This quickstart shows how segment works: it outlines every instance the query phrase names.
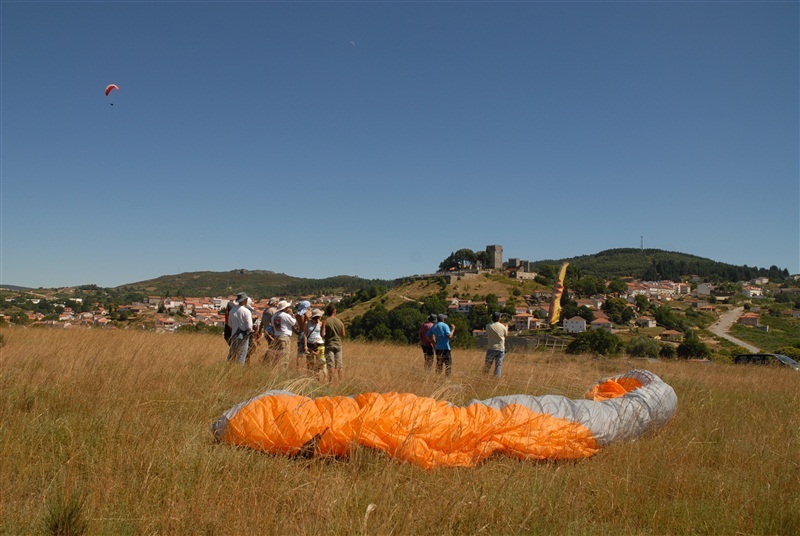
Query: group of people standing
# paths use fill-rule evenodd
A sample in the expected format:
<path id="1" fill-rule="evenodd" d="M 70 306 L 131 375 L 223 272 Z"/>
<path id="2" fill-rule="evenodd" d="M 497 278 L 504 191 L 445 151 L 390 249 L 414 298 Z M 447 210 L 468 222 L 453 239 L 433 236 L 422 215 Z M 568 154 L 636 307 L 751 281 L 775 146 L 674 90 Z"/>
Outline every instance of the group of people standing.
<path id="1" fill-rule="evenodd" d="M 456 329 L 455 325 L 446 323 L 447 316 L 443 314 L 431 314 L 421 326 L 419 332 L 420 342 L 423 352 L 425 370 L 433 371 L 434 355 L 436 363 L 436 373 L 440 374 L 444 370 L 445 376 L 450 376 L 452 372 L 452 356 L 450 342 L 454 335 Z M 486 331 L 488 342 L 483 371 L 488 374 L 494 365 L 494 377 L 500 377 L 505 353 L 505 340 L 508 334 L 508 327 L 500 321 L 503 315 L 499 312 L 493 312 L 492 321 L 486 325 Z"/>
<path id="2" fill-rule="evenodd" d="M 292 336 L 297 333 L 297 354 L 295 366 L 301 369 L 303 360 L 309 373 L 333 382 L 334 376 L 341 381 L 343 372 L 342 353 L 342 341 L 346 333 L 344 324 L 336 315 L 337 311 L 334 304 L 327 304 L 325 312 L 312 307 L 309 301 L 298 301 L 296 313 L 289 301 L 271 298 L 259 321 L 253 322 L 252 300 L 243 291 L 226 307 L 225 338 L 230 346 L 227 360 L 244 365 L 248 362 L 260 339 L 266 340 L 268 347 L 261 361 L 288 366 L 291 360 Z M 447 316 L 443 314 L 431 314 L 419 329 L 419 336 L 423 353 L 425 370 L 432 371 L 435 357 L 436 373 L 450 376 L 452 372 L 452 356 L 450 342 L 455 333 L 456 325 L 446 323 Z M 494 312 L 490 323 L 485 326 L 488 342 L 483 370 L 487 375 L 494 366 L 494 377 L 501 377 L 508 327 L 500 321 L 503 314 Z"/>
<path id="3" fill-rule="evenodd" d="M 252 301 L 243 291 L 226 307 L 225 336 L 230 345 L 227 361 L 246 365 L 262 337 L 268 344 L 262 362 L 288 366 L 291 361 L 292 336 L 297 334 L 297 348 L 296 367 L 300 368 L 304 359 L 308 372 L 330 381 L 342 378 L 343 371 L 342 354 L 342 341 L 346 334 L 344 323 L 336 315 L 337 311 L 334 304 L 327 304 L 324 315 L 321 309 L 312 309 L 309 301 L 300 301 L 295 305 L 298 311 L 294 312 L 291 302 L 274 298 L 270 299 L 259 320 L 254 323 Z"/>

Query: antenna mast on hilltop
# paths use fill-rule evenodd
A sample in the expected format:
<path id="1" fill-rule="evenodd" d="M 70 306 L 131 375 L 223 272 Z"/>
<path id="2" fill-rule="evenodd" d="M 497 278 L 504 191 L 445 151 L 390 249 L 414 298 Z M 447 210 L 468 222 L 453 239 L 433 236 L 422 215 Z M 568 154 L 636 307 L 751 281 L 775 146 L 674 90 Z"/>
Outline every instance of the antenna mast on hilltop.
<path id="1" fill-rule="evenodd" d="M 643 252 L 644 247 L 643 249 L 643 235 L 640 235 L 640 248 Z"/>

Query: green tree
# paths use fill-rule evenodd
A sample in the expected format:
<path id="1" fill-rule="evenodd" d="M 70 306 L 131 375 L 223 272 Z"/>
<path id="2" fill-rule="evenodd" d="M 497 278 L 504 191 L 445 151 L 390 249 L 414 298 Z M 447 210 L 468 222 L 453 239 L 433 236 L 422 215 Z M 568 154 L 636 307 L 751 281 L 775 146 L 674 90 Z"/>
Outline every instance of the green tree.
<path id="1" fill-rule="evenodd" d="M 649 337 L 638 336 L 631 339 L 626 346 L 626 349 L 629 355 L 635 357 L 658 357 L 659 351 L 659 345 L 657 341 Z"/>
<path id="2" fill-rule="evenodd" d="M 440 273 L 452 270 L 462 270 L 474 267 L 476 266 L 478 257 L 476 253 L 467 248 L 463 248 L 453 253 L 440 263 L 439 268 Z"/>
<path id="3" fill-rule="evenodd" d="M 606 289 L 604 281 L 597 277 L 588 275 L 573 281 L 568 282 L 566 286 L 576 293 L 579 297 L 587 297 L 605 293 Z"/>
<path id="4" fill-rule="evenodd" d="M 613 279 L 608 284 L 608 292 L 620 296 L 628 292 L 628 288 L 627 284 L 623 281 L 619 279 Z"/>
<path id="5" fill-rule="evenodd" d="M 662 305 L 655 309 L 654 314 L 657 324 L 666 328 L 680 331 L 685 333 L 688 329 L 683 319 L 679 318 L 675 312 L 665 305 Z"/>
<path id="6" fill-rule="evenodd" d="M 459 268 L 459 264 L 455 257 L 455 252 L 453 252 L 440 263 L 438 268 L 438 272 L 447 272 L 452 270 L 456 270 Z"/>
<path id="7" fill-rule="evenodd" d="M 380 324 L 373 327 L 369 331 L 366 336 L 367 340 L 374 341 L 384 341 L 391 340 L 392 333 L 388 326 L 384 324 Z"/>
<path id="8" fill-rule="evenodd" d="M 624 298 L 608 298 L 603 305 L 603 309 L 607 314 L 610 321 L 616 324 L 625 324 L 632 320 L 635 315 Z"/>
<path id="9" fill-rule="evenodd" d="M 351 338 L 363 338 L 374 341 L 385 340 L 391 337 L 391 331 L 387 326 L 389 318 L 388 312 L 384 306 L 380 304 L 376 304 L 363 315 L 355 317 L 351 322 L 349 329 Z M 379 328 L 385 328 L 385 330 Z"/>
<path id="10" fill-rule="evenodd" d="M 602 329 L 595 329 L 579 334 L 567 347 L 567 354 L 585 354 L 590 353 L 608 356 L 617 355 L 622 347 L 622 342 L 617 336 Z"/>
<path id="11" fill-rule="evenodd" d="M 486 307 L 488 311 L 492 312 L 496 311 L 500 309 L 499 301 L 499 297 L 494 293 L 490 293 L 484 296 L 484 300 L 486 303 Z"/>
<path id="12" fill-rule="evenodd" d="M 28 325 L 32 322 L 24 312 L 18 312 L 11 315 L 10 320 L 13 324 L 20 325 Z"/>
<path id="13" fill-rule="evenodd" d="M 636 307 L 641 314 L 646 313 L 650 308 L 650 302 L 647 296 L 641 294 L 637 294 L 634 299 L 634 302 Z"/>
<path id="14" fill-rule="evenodd" d="M 491 315 L 487 306 L 481 304 L 473 307 L 467 315 L 467 324 L 473 329 L 482 329 L 489 322 Z"/>
<path id="15" fill-rule="evenodd" d="M 589 324 L 595 320 L 595 315 L 592 310 L 585 306 L 578 306 L 574 300 L 567 300 L 565 305 L 562 305 L 561 318 L 563 320 L 572 318 L 576 316 L 583 318 Z M 564 303 L 563 299 L 561 303 Z"/>
<path id="16" fill-rule="evenodd" d="M 426 316 L 420 309 L 420 305 L 416 303 L 408 302 L 397 307 L 388 313 L 388 325 L 392 331 L 392 339 L 397 342 L 409 343 L 414 344 L 419 342 L 419 328 L 424 323 Z"/>
<path id="17" fill-rule="evenodd" d="M 456 327 L 456 331 L 451 341 L 451 346 L 458 348 L 474 348 L 476 343 L 466 319 L 464 316 L 457 314 L 453 314 L 448 318 L 446 322 L 455 326 Z"/>
<path id="18" fill-rule="evenodd" d="M 559 266 L 555 265 L 542 265 L 538 267 L 537 272 L 535 279 L 536 282 L 546 286 L 551 287 L 555 282 L 555 278 L 557 277 Z"/>
<path id="19" fill-rule="evenodd" d="M 676 348 L 674 346 L 667 344 L 663 344 L 660 348 L 659 353 L 659 357 L 669 359 L 674 359 L 677 354 Z"/>
<path id="20" fill-rule="evenodd" d="M 426 314 L 442 314 L 446 313 L 449 304 L 445 301 L 446 295 L 444 292 L 428 296 L 422 299 L 423 303 L 422 311 Z"/>
<path id="21" fill-rule="evenodd" d="M 677 351 L 678 356 L 685 359 L 694 358 L 709 358 L 711 355 L 711 350 L 691 332 L 690 335 L 678 346 Z"/>
<path id="22" fill-rule="evenodd" d="M 485 250 L 475 252 L 475 256 L 477 264 L 481 268 L 488 268 L 491 263 L 491 258 L 489 253 Z"/>

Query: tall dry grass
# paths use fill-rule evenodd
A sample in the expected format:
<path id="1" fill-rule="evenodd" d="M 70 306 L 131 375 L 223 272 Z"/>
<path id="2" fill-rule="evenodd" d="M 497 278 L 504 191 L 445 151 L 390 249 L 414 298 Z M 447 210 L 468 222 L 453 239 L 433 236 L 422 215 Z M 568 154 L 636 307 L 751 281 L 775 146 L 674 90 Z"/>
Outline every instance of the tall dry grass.
<path id="1" fill-rule="evenodd" d="M 223 362 L 227 347 L 220 337 L 123 331 L 63 331 L 8 328 L 0 358 L 0 534 L 56 533 L 65 527 L 94 534 L 800 534 L 800 376 L 793 371 L 692 363 L 597 360 L 554 354 L 509 354 L 500 381 L 481 374 L 482 352 L 454 350 L 454 373 L 450 379 L 425 374 L 418 348 L 345 342 L 345 381 L 334 385 L 320 384 L 296 370 L 278 370 L 255 363 L 245 368 Z M 423 470 L 364 448 L 347 459 L 294 459 L 215 444 L 208 425 L 226 409 L 267 389 L 285 389 L 311 396 L 399 390 L 458 403 L 510 393 L 561 394 L 578 399 L 595 380 L 633 368 L 648 368 L 674 387 L 679 397 L 679 412 L 669 427 L 658 435 L 606 448 L 593 458 L 576 462 L 522 462 L 499 455 L 472 469 Z"/>

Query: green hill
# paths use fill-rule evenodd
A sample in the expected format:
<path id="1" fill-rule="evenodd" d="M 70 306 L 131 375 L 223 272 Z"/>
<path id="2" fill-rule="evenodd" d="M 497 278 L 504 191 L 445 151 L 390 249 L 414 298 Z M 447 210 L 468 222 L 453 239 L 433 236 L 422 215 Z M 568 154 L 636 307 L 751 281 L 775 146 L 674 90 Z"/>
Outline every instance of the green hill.
<path id="1" fill-rule="evenodd" d="M 733 282 L 744 281 L 763 276 L 775 280 L 788 278 L 789 274 L 788 270 L 773 266 L 768 269 L 744 266 L 736 266 L 689 254 L 653 249 L 620 248 L 607 250 L 594 254 L 562 259 L 537 261 L 532 264 L 535 270 L 550 265 L 558 265 L 568 261 L 572 269 L 578 270 L 581 275 L 591 275 L 605 279 L 624 277 L 632 277 L 643 280 L 678 280 L 694 275 L 713 281 L 728 281 Z"/>
<path id="2" fill-rule="evenodd" d="M 190 272 L 174 275 L 166 275 L 154 279 L 127 284 L 116 288 L 120 290 L 163 296 L 217 296 L 230 295 L 243 291 L 256 299 L 274 296 L 298 296 L 315 293 L 333 294 L 354 292 L 362 288 L 381 285 L 389 288 L 394 286 L 396 282 L 385 280 L 372 280 L 351 276 L 337 276 L 320 279 L 310 279 L 294 277 L 265 270 L 254 270 L 239 269 L 225 272 Z"/>

